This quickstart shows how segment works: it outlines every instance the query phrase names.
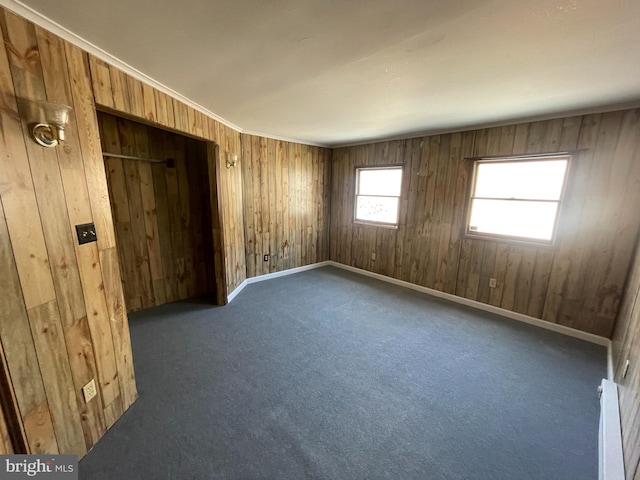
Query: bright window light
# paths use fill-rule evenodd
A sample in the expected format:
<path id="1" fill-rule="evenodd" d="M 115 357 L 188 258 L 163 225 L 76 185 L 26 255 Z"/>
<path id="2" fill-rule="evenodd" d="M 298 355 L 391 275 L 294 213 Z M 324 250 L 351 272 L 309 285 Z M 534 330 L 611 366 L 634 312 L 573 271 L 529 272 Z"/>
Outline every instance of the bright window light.
<path id="1" fill-rule="evenodd" d="M 397 226 L 398 222 L 399 199 L 401 190 L 402 170 L 401 165 L 391 167 L 364 167 L 356 169 L 355 222 L 378 224 L 389 226 Z"/>
<path id="2" fill-rule="evenodd" d="M 559 208 L 562 200 L 566 176 L 570 160 L 570 156 L 549 156 L 512 159 L 480 159 L 475 162 L 467 230 L 467 234 L 491 237 L 502 237 L 548 244 L 553 242 L 555 233 Z"/>

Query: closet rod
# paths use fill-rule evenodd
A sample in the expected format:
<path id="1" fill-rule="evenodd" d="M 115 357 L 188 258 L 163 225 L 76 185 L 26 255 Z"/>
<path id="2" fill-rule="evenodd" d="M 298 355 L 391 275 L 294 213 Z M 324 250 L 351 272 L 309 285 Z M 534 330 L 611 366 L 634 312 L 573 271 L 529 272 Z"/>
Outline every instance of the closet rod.
<path id="1" fill-rule="evenodd" d="M 115 154 L 106 152 L 102 152 L 103 157 L 107 157 L 118 158 L 133 160 L 144 161 L 152 163 L 160 163 L 165 164 L 168 162 L 165 160 L 154 159 L 135 156 L 124 155 L 120 154 Z"/>

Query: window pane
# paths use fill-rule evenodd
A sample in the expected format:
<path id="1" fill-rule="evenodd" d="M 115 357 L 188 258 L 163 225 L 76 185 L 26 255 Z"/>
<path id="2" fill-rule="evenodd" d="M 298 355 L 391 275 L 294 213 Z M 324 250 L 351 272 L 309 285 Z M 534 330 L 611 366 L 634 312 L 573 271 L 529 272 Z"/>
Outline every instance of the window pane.
<path id="1" fill-rule="evenodd" d="M 356 220 L 378 222 L 393 224 L 397 224 L 398 198 L 390 197 L 358 196 L 356 200 Z"/>
<path id="2" fill-rule="evenodd" d="M 562 190 L 568 160 L 546 160 L 542 161 L 524 161 L 477 163 L 475 197 L 506 198 L 559 200 Z"/>
<path id="3" fill-rule="evenodd" d="M 558 204 L 554 202 L 535 202 L 500 200 L 491 200 L 473 199 L 469 227 L 470 232 L 488 233 L 544 240 L 551 240 Z"/>
<path id="4" fill-rule="evenodd" d="M 358 169 L 358 194 L 365 195 L 378 195 L 399 196 L 401 187 L 402 167 L 394 167 L 382 169 Z"/>

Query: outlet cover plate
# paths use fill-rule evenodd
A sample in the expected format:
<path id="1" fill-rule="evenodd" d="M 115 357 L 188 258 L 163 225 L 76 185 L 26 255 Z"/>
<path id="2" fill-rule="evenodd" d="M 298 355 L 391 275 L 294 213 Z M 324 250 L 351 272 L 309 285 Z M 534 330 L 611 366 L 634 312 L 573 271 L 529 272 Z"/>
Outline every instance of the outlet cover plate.
<path id="1" fill-rule="evenodd" d="M 97 391 L 95 383 L 95 379 L 93 379 L 89 382 L 82 388 L 85 400 L 87 403 L 93 398 L 97 395 Z"/>
<path id="2" fill-rule="evenodd" d="M 76 229 L 78 240 L 79 245 L 83 244 L 97 241 L 97 237 L 95 227 L 93 223 L 86 224 L 76 225 Z"/>

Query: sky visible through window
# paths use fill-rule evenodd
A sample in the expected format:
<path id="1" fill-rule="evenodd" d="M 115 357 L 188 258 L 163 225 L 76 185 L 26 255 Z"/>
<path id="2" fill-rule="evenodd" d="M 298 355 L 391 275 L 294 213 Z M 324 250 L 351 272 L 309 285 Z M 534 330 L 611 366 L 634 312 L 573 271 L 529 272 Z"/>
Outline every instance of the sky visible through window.
<path id="1" fill-rule="evenodd" d="M 401 187 L 402 167 L 388 167 L 376 169 L 358 169 L 356 204 L 356 220 L 360 221 L 381 223 L 393 225 L 397 223 L 398 205 Z"/>
<path id="2" fill-rule="evenodd" d="M 479 162 L 477 165 L 474 192 L 472 200 L 469 228 L 470 233 L 483 233 L 548 241 L 553 239 L 554 227 L 563 188 L 568 159 L 548 160 Z"/>

